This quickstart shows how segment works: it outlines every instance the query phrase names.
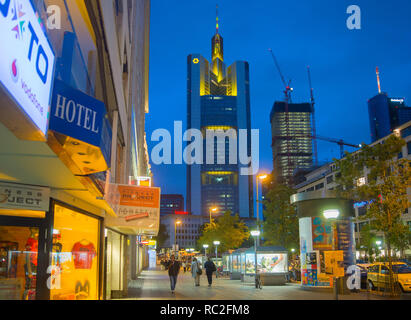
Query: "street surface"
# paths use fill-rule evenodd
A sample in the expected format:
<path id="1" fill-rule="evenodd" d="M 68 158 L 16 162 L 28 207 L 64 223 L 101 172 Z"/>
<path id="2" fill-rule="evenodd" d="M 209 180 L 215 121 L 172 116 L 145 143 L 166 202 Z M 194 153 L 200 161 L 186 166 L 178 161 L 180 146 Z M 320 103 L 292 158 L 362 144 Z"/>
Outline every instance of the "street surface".
<path id="1" fill-rule="evenodd" d="M 191 272 L 185 272 L 181 271 L 178 278 L 175 294 L 171 294 L 169 278 L 167 272 L 159 269 L 143 271 L 138 280 L 130 282 L 129 286 L 128 299 L 135 300 L 333 300 L 334 298 L 332 291 L 327 292 L 323 291 L 319 292 L 304 289 L 298 284 L 288 284 L 284 286 L 265 286 L 261 290 L 257 289 L 251 284 L 247 284 L 243 283 L 239 280 L 230 280 L 227 278 L 220 278 L 216 279 L 213 275 L 213 286 L 209 288 L 206 276 L 203 272 L 200 282 L 200 287 L 195 287 L 194 280 L 191 276 Z M 370 300 L 389 299 L 386 297 L 380 297 L 376 295 L 368 295 L 364 292 L 347 295 L 339 295 L 340 300 Z"/>

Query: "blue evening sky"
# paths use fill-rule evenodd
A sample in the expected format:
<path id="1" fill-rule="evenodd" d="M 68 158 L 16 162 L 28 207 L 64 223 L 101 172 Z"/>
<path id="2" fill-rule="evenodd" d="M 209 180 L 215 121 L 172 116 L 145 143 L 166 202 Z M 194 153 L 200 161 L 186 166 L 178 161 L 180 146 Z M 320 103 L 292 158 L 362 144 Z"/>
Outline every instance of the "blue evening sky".
<path id="1" fill-rule="evenodd" d="M 247 60 L 250 66 L 251 106 L 251 123 L 253 129 L 260 129 L 260 169 L 272 172 L 271 130 L 269 116 L 274 101 L 283 99 L 283 86 L 268 49 L 273 48 L 286 78 L 292 78 L 293 102 L 309 102 L 309 89 L 306 66 L 310 64 L 316 104 L 317 135 L 342 139 L 352 143 L 370 142 L 367 100 L 377 94 L 377 85 L 375 71 L 376 66 L 380 67 L 382 89 L 392 97 L 403 97 L 411 106 L 411 1 L 405 0 L 308 0 L 275 1 L 271 0 L 219 0 L 220 32 L 223 36 L 225 61 L 227 65 L 239 60 Z M 151 110 L 146 119 L 147 139 L 150 153 L 155 143 L 150 141 L 154 129 L 164 128 L 173 133 L 173 121 L 183 121 L 183 131 L 186 125 L 186 102 L 187 54 L 200 53 L 209 60 L 211 55 L 211 38 L 215 32 L 215 10 L 216 0 L 152 0 L 151 5 L 150 81 L 149 101 Z M 155 185 L 162 188 L 162 193 L 175 193 L 186 194 L 186 165 L 152 165 Z M 362 30 L 349 30 L 346 25 L 348 6 L 354 4 L 360 6 L 362 13 Z M 339 145 L 319 141 L 319 159 L 323 162 L 339 156 Z"/>

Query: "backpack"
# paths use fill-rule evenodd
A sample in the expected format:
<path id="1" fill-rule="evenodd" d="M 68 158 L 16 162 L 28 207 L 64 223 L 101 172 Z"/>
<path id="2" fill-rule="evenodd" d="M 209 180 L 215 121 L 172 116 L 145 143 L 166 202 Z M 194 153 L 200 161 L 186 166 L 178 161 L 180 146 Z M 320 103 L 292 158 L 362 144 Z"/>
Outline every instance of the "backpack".
<path id="1" fill-rule="evenodd" d="M 202 270 L 199 264 L 198 263 L 197 261 L 197 273 L 198 275 L 202 275 Z"/>

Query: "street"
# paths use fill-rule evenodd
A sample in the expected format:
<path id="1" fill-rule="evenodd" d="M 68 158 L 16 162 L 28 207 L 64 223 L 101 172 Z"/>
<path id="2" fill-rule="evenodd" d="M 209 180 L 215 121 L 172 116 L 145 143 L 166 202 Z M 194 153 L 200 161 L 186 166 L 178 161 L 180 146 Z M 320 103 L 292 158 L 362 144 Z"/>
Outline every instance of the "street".
<path id="1" fill-rule="evenodd" d="M 128 296 L 127 300 L 334 300 L 333 292 L 318 292 L 302 289 L 299 284 L 288 284 L 284 286 L 266 286 L 261 290 L 255 289 L 253 285 L 243 283 L 239 280 L 230 280 L 227 278 L 220 278 L 216 279 L 213 275 L 213 284 L 211 288 L 208 287 L 207 279 L 205 274 L 201 275 L 200 287 L 194 287 L 194 281 L 189 271 L 185 273 L 181 271 L 178 278 L 175 295 L 170 292 L 170 284 L 167 272 L 159 269 L 143 271 L 138 280 L 131 281 L 129 285 Z M 388 299 L 370 294 L 368 299 L 366 291 L 358 294 L 342 295 L 338 296 L 340 300 L 373 300 Z"/>

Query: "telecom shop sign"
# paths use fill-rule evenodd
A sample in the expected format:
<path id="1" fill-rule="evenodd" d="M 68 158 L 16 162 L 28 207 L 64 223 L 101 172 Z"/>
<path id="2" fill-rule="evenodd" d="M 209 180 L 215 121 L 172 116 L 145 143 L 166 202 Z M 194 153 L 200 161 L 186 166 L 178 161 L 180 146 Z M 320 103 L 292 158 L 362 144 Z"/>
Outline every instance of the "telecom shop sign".
<path id="1" fill-rule="evenodd" d="M 56 79 L 54 83 L 52 103 L 51 106 L 49 129 L 54 131 L 76 139 L 99 148 L 107 162 L 110 163 L 111 143 L 111 129 L 106 117 L 106 109 L 104 103 L 76 89 L 69 86 L 60 80 Z"/>
<path id="2" fill-rule="evenodd" d="M 0 37 L 1 41 L 0 48 L 0 87 L 5 88 L 5 95 L 12 99 L 29 119 L 35 126 L 45 136 L 47 132 L 48 118 L 50 101 L 53 79 L 55 56 L 47 37 L 43 29 L 43 25 L 30 0 L 0 0 Z M 7 109 L 2 104 L 2 110 Z M 20 119 L 12 119 L 17 122 Z M 6 117 L 3 113 L 1 117 Z"/>
<path id="3" fill-rule="evenodd" d="M 22 185 L 6 183 L 0 183 L 0 209 L 12 209 L 40 211 L 49 211 L 50 189 L 48 188 Z"/>

